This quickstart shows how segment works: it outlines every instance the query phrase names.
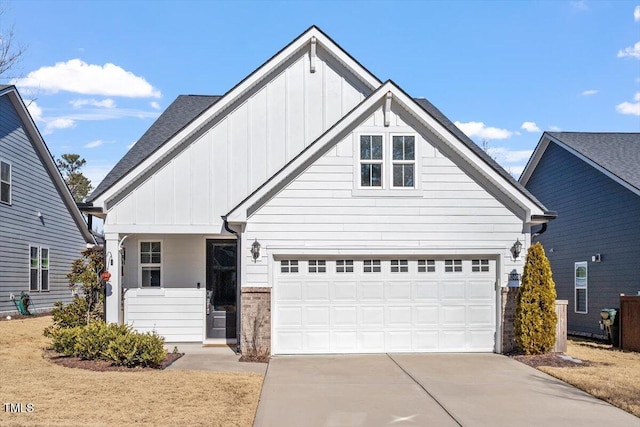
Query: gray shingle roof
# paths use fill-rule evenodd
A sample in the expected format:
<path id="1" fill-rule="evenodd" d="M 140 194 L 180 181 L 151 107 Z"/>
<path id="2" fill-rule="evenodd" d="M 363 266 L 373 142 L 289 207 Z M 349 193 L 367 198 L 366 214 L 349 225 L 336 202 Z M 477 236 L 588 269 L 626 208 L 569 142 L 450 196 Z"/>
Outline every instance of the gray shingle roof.
<path id="1" fill-rule="evenodd" d="M 634 187 L 640 190 L 640 133 L 597 133 L 575 132 L 547 132 L 547 134 L 566 145 Z"/>
<path id="2" fill-rule="evenodd" d="M 180 95 L 168 107 L 117 164 L 113 168 L 90 195 L 86 201 L 92 201 L 141 163 L 187 125 L 221 98 L 220 96 L 188 95 Z"/>

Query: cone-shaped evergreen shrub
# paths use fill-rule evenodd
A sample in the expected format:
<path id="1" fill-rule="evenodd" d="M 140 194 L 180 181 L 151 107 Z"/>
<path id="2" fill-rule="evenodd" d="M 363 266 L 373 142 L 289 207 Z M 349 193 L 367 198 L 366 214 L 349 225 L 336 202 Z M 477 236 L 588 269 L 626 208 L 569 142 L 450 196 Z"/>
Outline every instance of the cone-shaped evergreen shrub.
<path id="1" fill-rule="evenodd" d="M 553 350 L 556 338 L 556 328 L 557 316 L 555 310 L 556 291 L 549 262 L 545 254 L 543 246 L 538 242 L 531 246 L 528 250 L 520 289 L 517 298 L 515 325 L 515 334 L 516 344 L 519 350 L 526 354 L 542 354 Z"/>

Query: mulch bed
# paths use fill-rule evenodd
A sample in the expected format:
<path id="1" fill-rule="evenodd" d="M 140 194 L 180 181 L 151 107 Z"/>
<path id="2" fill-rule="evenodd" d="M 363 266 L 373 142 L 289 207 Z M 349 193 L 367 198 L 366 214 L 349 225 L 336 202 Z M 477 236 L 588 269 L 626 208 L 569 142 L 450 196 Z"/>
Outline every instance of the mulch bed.
<path id="1" fill-rule="evenodd" d="M 585 361 L 583 360 L 581 364 L 574 361 L 561 358 L 559 353 L 548 353 L 550 354 L 536 355 L 531 355 L 511 354 L 510 357 L 524 364 L 537 368 L 541 366 L 558 367 L 576 367 L 574 368 L 593 366 L 594 362 Z"/>
<path id="2" fill-rule="evenodd" d="M 168 353 L 164 360 L 162 362 L 159 367 L 155 368 L 147 367 L 140 367 L 140 366 L 131 368 L 120 366 L 114 366 L 111 362 L 100 360 L 84 360 L 77 357 L 71 357 L 62 355 L 51 349 L 44 349 L 44 357 L 51 362 L 66 367 L 83 369 L 93 371 L 115 371 L 126 372 L 149 371 L 165 369 L 178 359 L 184 355 L 184 353 Z"/>

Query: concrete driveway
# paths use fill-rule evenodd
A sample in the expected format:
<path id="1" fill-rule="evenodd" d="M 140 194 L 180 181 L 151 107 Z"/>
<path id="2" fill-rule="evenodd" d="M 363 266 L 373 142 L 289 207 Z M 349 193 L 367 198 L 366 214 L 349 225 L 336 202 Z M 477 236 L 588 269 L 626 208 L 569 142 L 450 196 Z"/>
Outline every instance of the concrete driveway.
<path id="1" fill-rule="evenodd" d="M 273 357 L 268 368 L 255 421 L 254 427 L 321 426 L 492 426 L 547 426 L 593 426 L 640 427 L 640 419 L 633 416 L 541 372 L 501 355 L 491 354 L 397 354 L 393 355 L 287 356 Z"/>

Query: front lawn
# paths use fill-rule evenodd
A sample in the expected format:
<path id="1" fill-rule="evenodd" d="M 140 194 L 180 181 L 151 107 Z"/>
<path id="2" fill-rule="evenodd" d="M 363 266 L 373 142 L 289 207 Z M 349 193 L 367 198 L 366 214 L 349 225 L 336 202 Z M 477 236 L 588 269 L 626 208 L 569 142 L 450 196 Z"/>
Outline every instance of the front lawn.
<path id="1" fill-rule="evenodd" d="M 198 371 L 164 370 L 121 372 L 99 372 L 68 368 L 54 364 L 43 358 L 43 349 L 49 345 L 49 340 L 42 335 L 42 330 L 52 322 L 50 316 L 0 322 L 0 425 L 129 425 L 133 424 L 162 425 L 251 426 L 255 415 L 263 379 L 260 374 L 222 373 Z M 22 413 L 13 413 L 6 407 L 8 403 L 14 404 L 14 411 L 21 404 Z"/>

